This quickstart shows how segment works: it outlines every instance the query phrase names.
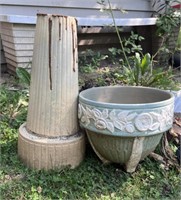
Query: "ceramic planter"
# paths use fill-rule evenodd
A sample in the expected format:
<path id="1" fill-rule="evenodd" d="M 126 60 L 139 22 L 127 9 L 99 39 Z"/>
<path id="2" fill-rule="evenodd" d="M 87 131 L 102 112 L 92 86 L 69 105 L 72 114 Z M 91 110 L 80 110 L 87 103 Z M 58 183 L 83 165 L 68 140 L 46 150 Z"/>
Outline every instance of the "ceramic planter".
<path id="1" fill-rule="evenodd" d="M 112 87 L 103 87 L 93 88 L 83 91 L 79 95 L 79 107 L 78 114 L 80 125 L 85 128 L 89 141 L 99 158 L 104 162 L 113 162 L 125 165 L 127 173 L 135 171 L 137 164 L 138 166 L 139 161 L 143 159 L 155 149 L 159 142 L 164 132 L 171 128 L 173 120 L 174 99 L 173 95 L 168 92 L 156 89 L 143 87 L 127 87 L 116 86 Z"/>

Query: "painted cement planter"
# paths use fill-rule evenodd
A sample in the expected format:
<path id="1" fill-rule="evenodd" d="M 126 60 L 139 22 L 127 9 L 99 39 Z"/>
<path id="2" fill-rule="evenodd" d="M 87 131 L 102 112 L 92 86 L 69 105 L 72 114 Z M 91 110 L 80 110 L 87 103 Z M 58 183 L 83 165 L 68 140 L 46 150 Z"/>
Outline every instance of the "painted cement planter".
<path id="1" fill-rule="evenodd" d="M 138 163 L 154 150 L 158 144 L 164 132 L 171 128 L 173 120 L 174 99 L 173 95 L 168 92 L 152 88 L 140 87 L 128 87 L 115 86 L 111 87 L 103 87 L 93 88 L 83 91 L 79 95 L 79 104 L 78 117 L 81 126 L 85 128 L 89 141 L 99 158 L 104 162 L 113 162 L 125 165 L 127 172 L 134 172 Z"/>

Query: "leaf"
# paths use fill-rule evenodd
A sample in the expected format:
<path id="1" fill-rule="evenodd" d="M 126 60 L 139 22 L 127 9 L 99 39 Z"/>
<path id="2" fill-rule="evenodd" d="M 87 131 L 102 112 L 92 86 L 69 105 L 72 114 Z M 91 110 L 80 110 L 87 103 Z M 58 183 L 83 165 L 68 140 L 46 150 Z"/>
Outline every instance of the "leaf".
<path id="1" fill-rule="evenodd" d="M 161 115 L 155 112 L 150 112 L 150 115 L 154 118 L 152 119 L 158 120 L 161 116 Z"/>
<path id="2" fill-rule="evenodd" d="M 18 103 L 19 107 L 20 105 L 27 106 L 28 106 L 28 102 L 23 99 L 20 99 Z"/>
<path id="3" fill-rule="evenodd" d="M 17 68 L 16 69 L 16 73 L 21 82 L 28 86 L 30 86 L 30 81 L 31 77 L 29 72 L 25 69 L 20 67 L 19 67 Z"/>
<path id="4" fill-rule="evenodd" d="M 152 124 L 152 125 L 149 129 L 149 130 L 154 131 L 158 129 L 160 125 L 157 121 L 156 123 Z"/>
<path id="5" fill-rule="evenodd" d="M 154 179 L 156 178 L 152 175 L 150 175 L 151 180 L 152 179 Z"/>
<path id="6" fill-rule="evenodd" d="M 87 116 L 91 118 L 93 114 L 92 115 L 92 110 L 88 107 L 86 107 L 86 110 Z"/>
<path id="7" fill-rule="evenodd" d="M 131 74 L 131 70 L 127 67 L 123 66 L 123 69 L 126 76 L 129 76 Z"/>
<path id="8" fill-rule="evenodd" d="M 139 53 L 135 53 L 135 55 L 136 67 L 140 68 L 141 64 L 141 60 L 140 55 Z"/>
<path id="9" fill-rule="evenodd" d="M 108 109 L 104 109 L 102 112 L 103 119 L 104 118 L 108 118 Z"/>
<path id="10" fill-rule="evenodd" d="M 117 118 L 116 115 L 116 114 L 115 110 L 112 110 L 109 114 L 109 118 L 113 121 Z"/>
<path id="11" fill-rule="evenodd" d="M 114 131 L 114 126 L 112 122 L 107 122 L 107 128 L 112 134 Z"/>
<path id="12" fill-rule="evenodd" d="M 96 119 L 98 119 L 102 117 L 102 115 L 101 111 L 95 108 L 92 110 L 92 112 L 93 114 Z"/>
<path id="13" fill-rule="evenodd" d="M 137 53 L 135 55 L 135 65 L 136 67 L 134 73 L 136 85 L 138 85 L 139 81 L 139 76 L 141 69 L 141 60 L 140 55 L 141 54 Z"/>
<path id="14" fill-rule="evenodd" d="M 131 113 L 133 114 L 129 114 L 127 117 L 127 120 L 130 121 L 134 119 L 137 115 L 137 113 Z"/>
<path id="15" fill-rule="evenodd" d="M 149 53 L 145 54 L 145 55 L 142 60 L 141 63 L 141 72 L 143 76 L 148 69 L 150 65 L 151 67 L 151 57 Z"/>
<path id="16" fill-rule="evenodd" d="M 120 122 L 116 120 L 113 122 L 115 127 L 120 130 L 123 131 L 124 127 L 124 123 L 120 123 Z"/>
<path id="17" fill-rule="evenodd" d="M 127 121 L 127 115 L 128 115 L 130 111 L 123 111 L 119 113 L 118 114 L 118 118 L 119 120 L 124 122 Z"/>

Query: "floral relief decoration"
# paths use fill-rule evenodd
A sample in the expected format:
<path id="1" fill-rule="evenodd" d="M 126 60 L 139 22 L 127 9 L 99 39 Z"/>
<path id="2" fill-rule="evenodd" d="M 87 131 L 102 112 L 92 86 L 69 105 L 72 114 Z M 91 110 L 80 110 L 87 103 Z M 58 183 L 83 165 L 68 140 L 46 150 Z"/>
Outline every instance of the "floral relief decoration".
<path id="1" fill-rule="evenodd" d="M 167 106 L 161 109 L 158 109 L 154 111 L 146 112 L 139 112 L 127 110 L 122 111 L 120 110 L 115 109 L 111 110 L 107 109 L 101 109 L 101 110 L 94 107 L 84 106 L 81 104 L 79 104 L 78 113 L 78 117 L 81 123 L 86 127 L 93 124 L 98 130 L 108 130 L 112 133 L 114 133 L 116 128 L 117 129 L 128 133 L 132 133 L 136 131 L 143 132 L 153 132 L 157 131 L 161 132 L 165 130 L 165 128 L 172 125 L 173 119 L 173 106 Z"/>

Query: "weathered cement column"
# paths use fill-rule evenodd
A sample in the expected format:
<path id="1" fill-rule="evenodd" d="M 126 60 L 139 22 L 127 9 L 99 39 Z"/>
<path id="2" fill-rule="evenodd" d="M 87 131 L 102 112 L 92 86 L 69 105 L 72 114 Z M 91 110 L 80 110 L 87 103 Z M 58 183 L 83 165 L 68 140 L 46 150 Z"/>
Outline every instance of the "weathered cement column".
<path id="1" fill-rule="evenodd" d="M 37 20 L 32 66 L 31 76 L 30 95 L 28 111 L 27 122 L 21 126 L 19 130 L 18 147 L 18 153 L 20 157 L 27 166 L 37 169 L 50 169 L 69 165 L 73 168 L 80 164 L 83 159 L 85 146 L 84 141 L 84 136 L 80 133 L 78 128 L 77 113 L 78 83 L 77 43 L 77 24 L 75 18 L 65 16 L 38 14 Z"/>

